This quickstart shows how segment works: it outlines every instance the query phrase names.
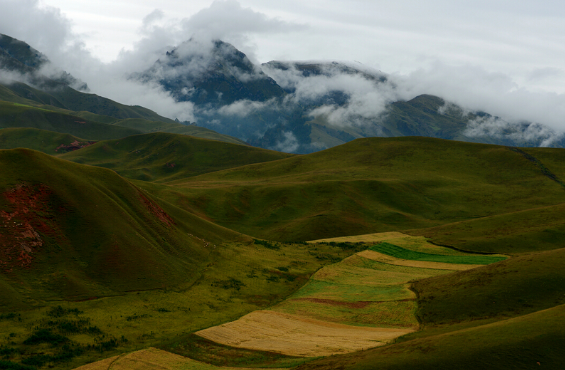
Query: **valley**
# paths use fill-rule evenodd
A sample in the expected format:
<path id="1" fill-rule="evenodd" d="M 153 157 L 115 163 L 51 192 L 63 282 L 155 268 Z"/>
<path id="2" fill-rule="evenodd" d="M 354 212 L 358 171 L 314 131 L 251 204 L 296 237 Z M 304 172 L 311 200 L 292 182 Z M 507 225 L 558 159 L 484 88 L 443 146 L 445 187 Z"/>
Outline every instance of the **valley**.
<path id="1" fill-rule="evenodd" d="M 20 79 L 0 84 L 0 369 L 30 370 L 189 369 L 215 370 L 250 369 L 401 369 L 562 368 L 565 337 L 565 151 L 562 137 L 535 122 L 505 123 L 503 133 L 480 136 L 501 119 L 480 111 L 467 111 L 439 97 L 423 94 L 408 100 L 386 100 L 377 115 L 344 114 L 360 98 L 354 91 L 323 85 L 329 81 L 353 81 L 390 94 L 396 88 L 390 76 L 340 63 L 269 62 L 259 67 L 233 46 L 218 39 L 208 46 L 190 40 L 170 50 L 146 70 L 129 75 L 129 81 L 161 86 L 175 101 L 193 106 L 195 123 L 166 117 L 138 105 L 128 106 L 89 92 L 87 84 L 63 71 L 45 74 L 46 57 L 25 43 L 0 34 L 0 71 Z M 202 73 L 195 75 L 181 69 L 201 61 Z M 303 95 L 312 84 L 322 84 L 316 94 Z M 335 112 L 344 120 L 336 123 Z"/>

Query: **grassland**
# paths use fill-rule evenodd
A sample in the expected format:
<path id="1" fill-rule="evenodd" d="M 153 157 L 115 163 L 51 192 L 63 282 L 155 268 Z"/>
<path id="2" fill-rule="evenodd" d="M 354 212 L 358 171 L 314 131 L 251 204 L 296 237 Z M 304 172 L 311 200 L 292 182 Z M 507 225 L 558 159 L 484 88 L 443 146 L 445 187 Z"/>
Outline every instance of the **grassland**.
<path id="1" fill-rule="evenodd" d="M 98 140 L 120 138 L 141 133 L 141 131 L 131 128 L 109 125 L 88 120 L 71 114 L 72 112 L 62 113 L 39 108 L 0 101 L 0 128 L 33 128 L 62 133 L 66 133 L 89 140 Z"/>
<path id="2" fill-rule="evenodd" d="M 550 177 L 531 161 L 506 147 L 446 141 L 436 139 L 403 137 L 359 139 L 341 146 L 316 153 L 225 170 L 170 182 L 161 187 L 148 184 L 146 189 L 175 204 L 191 204 L 191 211 L 208 218 L 221 225 L 249 235 L 275 240 L 312 240 L 345 235 L 430 228 L 451 223 L 478 219 L 551 206 L 565 202 L 565 193 L 561 184 Z M 557 161 L 545 167 L 560 174 Z"/>
<path id="3" fill-rule="evenodd" d="M 424 267 L 406 267 L 367 259 L 362 256 L 364 252 L 360 252 L 337 263 L 326 266 L 315 273 L 303 287 L 283 301 L 266 311 L 256 311 L 232 322 L 200 331 L 196 334 L 209 340 L 234 347 L 277 352 L 287 355 L 311 357 L 317 355 L 326 356 L 350 352 L 383 345 L 400 336 L 413 332 L 418 328 L 416 296 L 410 288 L 410 282 L 433 276 L 450 276 L 453 271 L 432 269 Z M 445 251 L 450 254 L 463 253 L 428 244 L 423 238 L 416 238 L 397 233 L 385 233 L 380 237 L 376 235 L 371 236 L 387 242 L 400 239 L 410 243 L 414 249 L 425 251 L 428 245 L 435 252 Z M 418 258 L 428 253 L 405 250 Z M 319 246 L 337 244 L 331 241 L 323 244 L 309 244 Z M 447 257 L 469 257 L 452 255 Z M 404 259 L 409 255 L 404 253 Z"/>
<path id="4" fill-rule="evenodd" d="M 0 150 L 0 217 L 3 223 L 0 288 L 0 352 L 6 361 L 32 366 L 68 369 L 99 359 L 154 346 L 218 366 L 284 367 L 359 368 L 408 368 L 421 359 L 424 367 L 471 367 L 530 366 L 532 359 L 552 366 L 559 358 L 560 332 L 565 281 L 561 224 L 565 194 L 561 181 L 565 174 L 562 151 L 525 149 L 535 160 L 509 148 L 420 138 L 364 139 L 312 155 L 288 156 L 247 147 L 154 133 L 99 143 L 61 157 L 110 168 L 135 180 L 126 180 L 109 169 L 81 165 L 28 150 Z M 244 349 L 234 343 L 214 344 L 192 333 L 232 322 L 254 311 L 263 311 L 262 323 L 279 316 L 279 329 L 320 321 L 336 328 L 413 331 L 382 348 L 320 360 L 273 354 L 276 347 Z M 47 152 L 62 138 L 51 133 L 13 130 L 0 133 Z M 50 316 L 59 306 L 68 313 L 60 317 Z M 317 243 L 284 242 L 324 238 Z M 306 342 L 316 344 L 313 328 Z M 34 144 L 34 134 L 47 143 Z M 354 233 L 357 237 L 328 239 Z M 35 110 L 14 104 L 13 109 Z M 20 246 L 7 253 L 5 246 Z M 492 253 L 485 257 L 472 252 Z M 511 254 L 511 259 L 494 253 Z M 358 249 L 373 246 L 376 251 Z"/>
<path id="5" fill-rule="evenodd" d="M 148 181 L 162 182 L 194 176 L 204 173 L 212 172 L 258 162 L 271 161 L 291 157 L 287 154 L 241 145 L 197 138 L 183 135 L 164 133 L 147 134 L 130 136 L 123 139 L 100 142 L 81 150 L 61 155 L 62 158 L 79 163 L 99 166 L 112 169 L 124 177 Z"/>
<path id="6" fill-rule="evenodd" d="M 321 266 L 331 262 L 323 256 L 347 257 L 351 252 L 335 247 L 321 247 L 312 254 L 306 245 L 290 245 L 278 244 L 278 249 L 270 249 L 252 242 L 245 243 L 222 243 L 211 249 L 209 257 L 198 277 L 188 284 L 175 286 L 165 289 L 134 291 L 106 297 L 82 301 L 66 301 L 59 310 L 60 301 L 44 301 L 35 310 L 17 311 L 0 321 L 0 347 L 10 352 L 7 360 L 19 363 L 53 365 L 57 368 L 68 369 L 96 360 L 153 346 L 159 346 L 174 352 L 185 354 L 184 344 L 191 343 L 192 332 L 233 320 L 251 311 L 264 308 L 283 299 L 303 284 L 311 274 Z M 264 364 L 290 366 L 298 365 L 297 359 L 264 357 L 255 352 L 244 353 L 239 366 L 245 361 L 259 366 Z M 49 330 L 51 334 L 63 336 L 69 340 L 48 346 L 44 344 L 24 344 L 39 330 Z M 50 312 L 54 310 L 66 312 L 64 316 L 56 317 Z M 75 327 L 82 321 L 83 326 L 70 332 L 65 330 L 68 326 Z M 36 357 L 39 349 L 44 352 L 44 357 Z M 288 270 L 283 273 L 277 267 L 283 266 Z M 64 353 L 68 358 L 57 360 Z"/>

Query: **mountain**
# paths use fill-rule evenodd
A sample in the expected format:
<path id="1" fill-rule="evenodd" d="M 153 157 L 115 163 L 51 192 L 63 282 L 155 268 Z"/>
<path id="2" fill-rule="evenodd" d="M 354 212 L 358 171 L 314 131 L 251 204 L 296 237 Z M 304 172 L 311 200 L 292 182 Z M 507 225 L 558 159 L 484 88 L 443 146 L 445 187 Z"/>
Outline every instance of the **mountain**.
<path id="1" fill-rule="evenodd" d="M 484 112 L 470 112 L 452 103 L 448 99 L 429 95 L 420 95 L 406 101 L 399 98 L 394 81 L 385 74 L 358 64 L 331 62 L 313 62 L 273 61 L 256 66 L 242 53 L 230 44 L 220 41 L 204 42 L 190 40 L 162 56 L 149 70 L 131 76 L 146 83 L 156 82 L 173 95 L 178 102 L 189 101 L 195 104 L 194 115 L 198 125 L 238 138 L 258 147 L 294 153 L 310 153 L 363 137 L 423 136 L 466 141 L 518 146 L 545 146 L 562 147 L 565 143 L 564 137 L 544 125 L 530 122 L 509 122 Z"/>
<path id="2" fill-rule="evenodd" d="M 52 64 L 47 57 L 26 43 L 3 34 L 0 34 L 0 69 L 18 73 L 25 76 L 35 85 L 47 87 L 51 89 L 67 86 L 71 86 L 79 90 L 88 91 L 88 85 L 77 79 L 65 71 L 58 70 Z M 45 67 L 50 67 L 48 72 L 41 69 Z"/>
<path id="3" fill-rule="evenodd" d="M 209 43 L 189 40 L 168 52 L 148 70 L 134 77 L 143 81 L 156 81 L 174 96 L 177 101 L 190 101 L 203 106 L 209 105 L 215 108 L 230 104 L 240 100 L 248 100 L 262 102 L 283 96 L 284 92 L 275 82 L 249 60 L 246 55 L 235 48 L 231 44 L 216 40 Z"/>
<path id="4" fill-rule="evenodd" d="M 68 74 L 60 71 L 48 76 L 44 74 L 44 67 L 48 66 L 48 72 L 54 69 L 47 57 L 24 42 L 5 35 L 0 35 L 0 74 L 7 74 L 7 80 L 0 83 L 0 127 L 8 128 L 22 127 L 37 128 L 75 135 L 88 140 L 96 140 L 118 138 L 146 132 L 163 131 L 195 136 L 246 145 L 244 141 L 225 135 L 220 134 L 207 128 L 183 124 L 160 115 L 146 108 L 139 106 L 127 106 L 103 97 L 78 90 L 87 90 L 86 84 L 75 89 L 78 81 Z"/>

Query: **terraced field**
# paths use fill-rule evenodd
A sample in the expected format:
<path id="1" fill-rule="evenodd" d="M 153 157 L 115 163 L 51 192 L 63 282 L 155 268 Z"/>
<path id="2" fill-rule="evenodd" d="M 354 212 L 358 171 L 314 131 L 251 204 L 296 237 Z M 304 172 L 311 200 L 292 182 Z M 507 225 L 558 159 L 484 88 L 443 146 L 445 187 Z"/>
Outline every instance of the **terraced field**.
<path id="1" fill-rule="evenodd" d="M 215 366 L 196 361 L 182 356 L 154 348 L 142 350 L 123 355 L 113 357 L 77 368 L 76 370 L 147 370 L 151 369 L 170 370 L 235 370 L 236 368 L 220 367 Z M 243 368 L 237 368 L 239 370 L 247 370 Z"/>
<path id="2" fill-rule="evenodd" d="M 410 290 L 410 283 L 425 278 L 473 268 L 506 259 L 501 255 L 491 256 L 473 255 L 429 244 L 423 237 L 414 237 L 399 233 L 370 234 L 366 239 L 354 236 L 355 242 L 380 242 L 368 250 L 352 255 L 338 263 L 326 266 L 314 274 L 306 285 L 282 302 L 267 310 L 253 312 L 235 321 L 200 331 L 196 334 L 209 340 L 234 347 L 276 352 L 292 356 L 312 357 L 352 352 L 384 345 L 398 337 L 418 330 L 419 325 L 415 315 L 417 306 L 415 293 Z M 338 243 L 329 238 L 324 243 Z M 338 237 L 340 243 L 350 241 Z"/>

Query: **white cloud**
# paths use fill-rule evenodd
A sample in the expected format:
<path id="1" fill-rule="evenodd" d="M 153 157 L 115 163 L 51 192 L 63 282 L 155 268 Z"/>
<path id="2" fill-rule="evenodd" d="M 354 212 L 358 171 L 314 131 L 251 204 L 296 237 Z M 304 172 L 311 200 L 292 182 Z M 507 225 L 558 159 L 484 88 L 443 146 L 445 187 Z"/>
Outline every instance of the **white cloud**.
<path id="1" fill-rule="evenodd" d="M 554 142 L 563 138 L 563 134 L 559 135 L 548 127 L 533 123 L 529 124 L 524 123 L 522 124 L 510 123 L 499 118 L 490 116 L 492 117 L 478 117 L 468 122 L 467 128 L 462 134 L 468 137 L 475 138 L 487 137 L 485 138 L 509 139 L 517 143 L 536 143 L 538 146 L 545 147 L 551 146 Z"/>

